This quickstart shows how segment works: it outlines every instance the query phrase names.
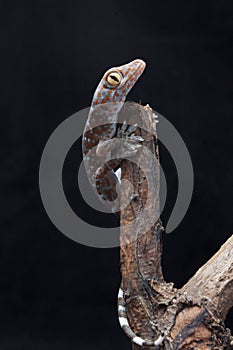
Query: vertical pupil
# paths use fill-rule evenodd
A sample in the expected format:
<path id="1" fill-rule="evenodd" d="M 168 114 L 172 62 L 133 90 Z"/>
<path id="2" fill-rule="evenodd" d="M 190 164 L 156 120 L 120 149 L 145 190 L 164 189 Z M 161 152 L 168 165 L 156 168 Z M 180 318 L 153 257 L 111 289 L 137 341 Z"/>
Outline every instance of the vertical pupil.
<path id="1" fill-rule="evenodd" d="M 114 75 L 110 75 L 110 78 L 117 82 L 119 82 L 119 79 Z"/>

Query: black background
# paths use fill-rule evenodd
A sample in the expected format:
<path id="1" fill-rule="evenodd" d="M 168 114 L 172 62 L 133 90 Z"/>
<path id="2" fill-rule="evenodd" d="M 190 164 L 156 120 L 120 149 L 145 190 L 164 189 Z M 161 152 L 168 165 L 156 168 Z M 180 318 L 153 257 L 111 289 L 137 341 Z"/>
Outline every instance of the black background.
<path id="1" fill-rule="evenodd" d="M 205 262 L 212 256 L 232 233 L 233 221 L 232 208 L 233 168 L 232 155 L 233 149 L 232 126 L 232 51 L 231 47 L 232 31 L 232 0 L 196 1 L 92 1 L 50 0 L 28 1 L 1 1 L 1 80 L 3 84 L 1 95 L 1 129 L 2 133 L 1 162 L 1 183 L 0 286 L 0 350 L 95 349 L 131 349 L 130 343 L 119 328 L 116 315 L 116 297 L 120 279 L 118 249 L 96 249 L 80 245 L 70 240 L 53 226 L 44 210 L 40 197 L 38 183 L 38 173 L 40 158 L 47 139 L 56 127 L 70 115 L 89 105 L 95 88 L 104 71 L 108 68 L 128 62 L 135 58 L 143 58 L 147 64 L 147 69 L 127 98 L 149 104 L 170 121 L 177 129 L 188 147 L 193 163 L 195 178 L 194 193 L 190 207 L 183 221 L 175 231 L 164 238 L 164 271 L 167 281 L 174 281 L 178 288 Z M 64 170 L 64 182 L 67 194 L 75 210 L 85 216 L 90 212 L 81 204 L 75 180 L 81 153 L 79 141 L 70 150 Z M 174 164 L 165 148 L 161 146 L 161 162 L 167 177 L 169 193 L 165 210 L 162 217 L 166 224 L 173 207 L 177 190 L 177 177 Z M 98 225 L 110 226 L 115 217 L 92 213 Z M 232 317 L 228 316 L 228 325 L 233 329 Z"/>

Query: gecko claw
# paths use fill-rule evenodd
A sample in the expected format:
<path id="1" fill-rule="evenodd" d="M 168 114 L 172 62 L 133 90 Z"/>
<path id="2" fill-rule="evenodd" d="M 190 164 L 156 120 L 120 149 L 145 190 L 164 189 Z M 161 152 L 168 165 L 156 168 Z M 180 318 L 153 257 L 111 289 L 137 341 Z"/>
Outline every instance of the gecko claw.
<path id="1" fill-rule="evenodd" d="M 137 127 L 137 124 L 134 124 L 129 126 L 127 131 L 126 132 L 127 136 L 131 135 L 132 133 L 136 131 Z"/>
<path id="2" fill-rule="evenodd" d="M 143 142 L 144 140 L 141 136 L 137 136 L 133 134 L 133 135 L 130 136 L 130 140 L 132 141 L 139 142 Z"/>
<path id="3" fill-rule="evenodd" d="M 125 132 L 127 128 L 127 123 L 128 122 L 124 121 L 118 132 L 118 136 L 121 137 L 123 137 L 125 134 Z"/>

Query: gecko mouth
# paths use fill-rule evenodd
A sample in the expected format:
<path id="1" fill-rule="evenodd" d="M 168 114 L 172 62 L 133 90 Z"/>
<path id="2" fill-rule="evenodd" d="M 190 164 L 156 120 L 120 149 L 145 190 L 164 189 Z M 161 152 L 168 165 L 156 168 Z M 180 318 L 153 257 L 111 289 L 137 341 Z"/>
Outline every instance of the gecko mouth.
<path id="1" fill-rule="evenodd" d="M 146 64 L 143 60 L 139 59 L 134 60 L 131 64 L 132 66 L 132 73 L 130 74 L 130 78 L 135 80 L 136 81 L 137 81 L 139 77 L 140 77 L 144 70 L 146 66 Z"/>
<path id="2" fill-rule="evenodd" d="M 135 60 L 129 64 L 127 76 L 127 77 L 123 87 L 122 85 L 122 88 L 126 94 L 128 93 L 137 81 L 143 72 L 146 66 L 146 64 L 143 60 L 139 59 L 137 59 Z M 123 72 L 122 72 L 123 74 L 125 73 Z"/>

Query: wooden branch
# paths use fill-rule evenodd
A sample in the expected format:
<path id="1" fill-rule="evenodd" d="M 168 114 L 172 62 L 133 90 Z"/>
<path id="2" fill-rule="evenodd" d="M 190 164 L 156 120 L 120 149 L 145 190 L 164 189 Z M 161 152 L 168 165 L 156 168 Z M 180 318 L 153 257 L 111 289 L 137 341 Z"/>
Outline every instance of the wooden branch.
<path id="1" fill-rule="evenodd" d="M 124 180 L 128 180 L 133 186 L 133 195 L 129 205 L 121 210 L 121 257 L 122 287 L 124 292 L 128 321 L 133 332 L 143 339 L 154 341 L 161 333 L 165 334 L 164 343 L 158 348 L 169 350 L 175 349 L 184 350 L 229 349 L 233 348 L 233 340 L 229 330 L 225 329 L 223 322 L 227 313 L 233 302 L 233 238 L 231 237 L 214 257 L 199 270 L 181 290 L 177 290 L 172 283 L 166 283 L 163 277 L 161 264 L 162 248 L 162 235 L 163 229 L 159 216 L 159 162 L 155 122 L 152 111 L 148 106 L 144 107 L 135 103 L 127 104 L 121 114 L 122 120 L 128 120 L 128 115 L 132 115 L 130 122 L 141 124 L 146 131 L 138 129 L 138 134 L 144 138 L 143 145 L 154 154 L 154 162 L 143 159 L 143 152 L 139 151 L 133 162 L 125 159 L 122 165 L 122 181 L 121 194 L 122 204 L 130 198 L 130 186 L 123 186 Z M 143 347 L 133 344 L 133 350 L 141 350 L 156 349 L 149 347 Z M 144 164 L 142 169 L 137 164 Z M 136 221 L 136 226 L 131 225 Z"/>
<path id="2" fill-rule="evenodd" d="M 213 313 L 217 311 L 222 320 L 224 320 L 229 310 L 233 305 L 233 234 L 215 255 L 203 266 L 195 274 L 181 290 L 188 292 L 188 295 L 192 296 L 194 301 L 199 302 L 201 301 L 207 305 L 209 310 Z"/>
<path id="3" fill-rule="evenodd" d="M 163 281 L 161 265 L 161 233 L 163 229 L 159 219 L 159 162 L 157 150 L 157 140 L 153 135 L 141 130 L 140 134 L 144 139 L 144 144 L 155 156 L 155 161 L 154 166 L 149 162 L 145 164 L 144 169 L 139 169 L 136 163 L 128 161 L 123 161 L 122 168 L 122 180 L 127 179 L 133 185 L 134 191 L 134 196 L 129 206 L 121 211 L 121 258 L 122 286 L 125 293 L 127 310 L 131 328 L 142 337 L 149 338 L 156 336 L 157 331 L 151 329 L 150 318 L 154 318 L 155 311 L 152 307 L 149 282 L 152 280 L 158 280 Z M 128 116 L 132 116 L 130 122 L 133 124 L 138 122 L 139 117 L 145 129 L 149 127 L 155 131 L 155 122 L 153 119 L 151 109 L 134 103 L 131 104 L 126 104 L 121 116 L 122 120 L 128 120 Z M 144 213 L 143 220 L 139 221 L 133 233 L 128 225 L 135 219 L 145 207 L 146 200 L 148 201 L 147 212 Z M 145 234 L 141 236 L 140 232 L 147 223 L 151 221 L 157 214 L 158 218 Z M 146 169 L 152 177 L 150 180 L 154 187 L 153 191 L 148 191 L 148 185 L 145 176 Z M 121 192 L 121 199 L 124 203 L 129 196 L 128 187 L 125 187 Z M 143 155 L 138 154 L 136 159 L 139 164 Z M 155 192 L 157 194 L 155 203 L 151 196 L 155 196 Z M 127 118 L 123 118 L 125 113 Z"/>

